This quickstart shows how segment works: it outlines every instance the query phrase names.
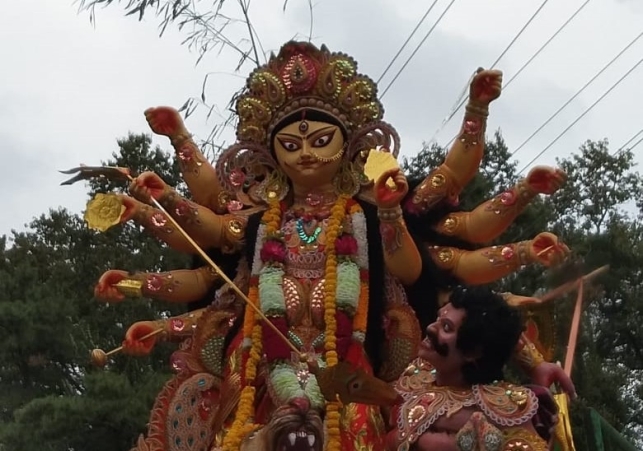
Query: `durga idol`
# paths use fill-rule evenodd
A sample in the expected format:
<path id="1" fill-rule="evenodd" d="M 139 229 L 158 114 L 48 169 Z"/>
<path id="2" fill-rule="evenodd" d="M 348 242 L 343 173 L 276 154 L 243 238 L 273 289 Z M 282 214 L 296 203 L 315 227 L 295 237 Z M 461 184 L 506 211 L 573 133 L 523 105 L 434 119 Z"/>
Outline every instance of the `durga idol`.
<path id="1" fill-rule="evenodd" d="M 206 305 L 179 317 L 137 322 L 127 330 L 123 350 L 131 354 L 148 354 L 160 337 L 181 342 L 171 361 L 177 373 L 159 394 L 151 416 L 147 435 L 141 437 L 135 449 L 149 451 L 266 449 L 320 451 L 383 449 L 386 432 L 379 406 L 326 400 L 313 373 L 294 356 L 293 348 L 315 359 L 321 369 L 344 361 L 386 381 L 394 381 L 417 354 L 423 329 L 436 318 L 439 292 L 459 283 L 487 284 L 530 264 L 552 265 L 569 252 L 554 234 L 543 233 L 525 241 L 483 248 L 482 244 L 498 237 L 535 196 L 554 193 L 564 178 L 560 171 L 546 167 L 535 168 L 526 178 L 470 212 L 454 212 L 453 202 L 476 174 L 484 151 L 484 136 L 489 104 L 501 94 L 501 72 L 480 70 L 473 80 L 461 132 L 442 163 L 425 180 L 409 181 L 395 164 L 369 177 L 369 160 L 393 161 L 399 152 L 399 138 L 392 126 L 382 121 L 384 111 L 374 82 L 357 71 L 357 63 L 346 55 L 306 43 L 290 42 L 252 73 L 236 103 L 236 143 L 222 153 L 212 168 L 190 137 L 177 111 L 166 107 L 147 110 L 147 118 L 154 132 L 170 137 L 193 200 L 186 200 L 154 173 L 143 173 L 132 181 L 129 194 L 118 197 L 125 209 L 120 221 L 134 221 L 176 250 L 195 253 L 190 241 L 167 219 L 166 211 L 198 245 L 229 269 L 230 278 L 252 305 L 246 303 L 206 265 L 164 273 L 128 273 L 113 269 L 101 276 L 95 296 L 110 302 L 123 302 L 123 286 L 138 286 L 139 296 L 188 303 L 206 301 Z M 544 362 L 531 344 L 524 340 L 515 355 L 530 375 L 552 374 L 554 365 Z M 164 334 L 142 339 L 160 327 Z"/>

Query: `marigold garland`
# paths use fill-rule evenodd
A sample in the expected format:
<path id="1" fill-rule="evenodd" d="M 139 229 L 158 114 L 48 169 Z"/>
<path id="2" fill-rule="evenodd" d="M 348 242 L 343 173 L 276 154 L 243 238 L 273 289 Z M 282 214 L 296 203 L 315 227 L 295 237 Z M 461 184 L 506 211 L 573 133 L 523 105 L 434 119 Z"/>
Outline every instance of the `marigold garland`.
<path id="1" fill-rule="evenodd" d="M 346 208 L 349 197 L 341 195 L 331 210 L 326 235 L 326 251 L 327 255 L 325 273 L 325 301 L 324 306 L 325 312 L 325 335 L 326 365 L 330 367 L 338 364 L 338 358 L 336 350 L 336 304 L 335 299 L 337 287 L 337 259 L 335 243 L 341 229 L 343 220 L 346 214 Z M 326 411 L 326 423 L 328 435 L 327 451 L 341 451 L 340 428 L 340 405 L 339 401 L 327 402 Z"/>
<path id="2" fill-rule="evenodd" d="M 338 266 L 338 258 L 336 244 L 342 228 L 343 221 L 347 214 L 353 215 L 362 212 L 361 206 L 347 196 L 340 196 L 332 208 L 326 231 L 326 256 L 324 303 L 325 335 L 324 343 L 326 364 L 330 367 L 338 364 L 336 329 Z M 252 340 L 245 367 L 245 384 L 233 424 L 224 441 L 224 450 L 231 451 L 238 449 L 246 435 L 258 427 L 249 420 L 253 417 L 256 389 L 254 385 L 258 364 L 262 351 L 262 328 L 258 317 L 249 305 L 246 309 L 243 329 L 245 341 Z M 340 412 L 341 402 L 326 402 L 327 451 L 341 451 Z M 359 297 L 353 320 L 353 331 L 365 333 L 368 308 L 368 268 L 360 268 L 360 278 Z M 282 206 L 278 203 L 272 203 L 261 218 L 265 228 L 265 240 L 282 240 L 279 234 L 282 217 Z M 252 303 L 259 306 L 258 278 L 254 276 L 248 295 Z M 271 261 L 263 263 L 274 265 L 280 263 Z"/>
<path id="3" fill-rule="evenodd" d="M 258 363 L 261 357 L 262 347 L 262 328 L 253 308 L 247 305 L 245 309 L 243 330 L 245 339 L 250 338 L 252 343 L 246 363 L 245 372 L 245 385 L 242 391 L 233 423 L 225 438 L 223 448 L 227 451 L 237 451 L 246 435 L 257 427 L 253 423 L 248 424 L 248 420 L 254 415 L 254 406 L 256 390 L 254 385 Z M 266 236 L 272 238 L 279 230 L 281 218 L 281 207 L 279 203 L 273 203 L 263 215 L 262 220 L 266 226 Z M 259 306 L 257 279 L 249 289 L 248 296 L 249 301 L 256 306 Z"/>

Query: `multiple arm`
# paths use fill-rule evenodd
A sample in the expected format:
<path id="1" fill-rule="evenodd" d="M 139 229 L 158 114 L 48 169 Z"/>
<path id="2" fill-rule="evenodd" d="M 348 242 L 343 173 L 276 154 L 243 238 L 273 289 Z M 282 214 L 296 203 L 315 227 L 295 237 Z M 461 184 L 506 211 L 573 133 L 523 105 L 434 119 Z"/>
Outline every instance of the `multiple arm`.
<path id="1" fill-rule="evenodd" d="M 142 297 L 178 303 L 187 303 L 197 301 L 203 298 L 220 278 L 216 272 L 208 266 L 192 270 L 177 270 L 160 273 L 138 273 L 129 275 L 113 285 L 125 296 Z"/>
<path id="2" fill-rule="evenodd" d="M 438 204 L 446 200 L 452 203 L 457 203 L 460 192 L 473 178 L 477 172 L 484 153 L 484 139 L 488 114 L 488 105 L 501 95 L 502 73 L 494 70 L 488 71 L 480 70 L 471 82 L 468 103 L 460 132 L 446 156 L 443 164 L 433 171 L 414 191 L 405 208 L 416 214 L 426 213 Z"/>
<path id="3" fill-rule="evenodd" d="M 480 205 L 471 212 L 458 212 L 450 213 L 437 224 L 435 228 L 437 232 L 447 236 L 452 236 L 473 243 L 486 243 L 492 241 L 503 233 L 538 193 L 530 187 L 526 180 L 521 180 L 517 185 Z"/>
<path id="4" fill-rule="evenodd" d="M 206 207 L 219 214 L 227 212 L 228 195 L 222 188 L 214 168 L 206 158 L 193 140 L 177 110 L 167 107 L 149 108 L 145 113 L 146 118 L 152 130 L 156 133 L 169 137 L 175 151 L 182 175 L 195 202 Z"/>
<path id="5" fill-rule="evenodd" d="M 153 196 L 161 205 L 202 249 L 218 248 L 225 252 L 232 252 L 238 249 L 242 244 L 245 233 L 246 220 L 244 216 L 233 214 L 218 215 L 207 208 L 186 199 L 181 196 L 173 189 L 168 186 L 155 173 L 147 172 L 136 178 L 130 187 L 130 192 L 138 201 L 123 195 L 121 198 L 127 209 L 127 213 L 122 217 L 124 221 L 131 219 L 142 226 L 156 237 L 178 251 L 188 253 L 196 253 L 195 249 L 190 243 L 173 225 L 163 212 L 148 205 Z"/>
<path id="6" fill-rule="evenodd" d="M 569 250 L 564 244 L 560 243 L 555 235 L 546 232 L 538 235 L 534 239 L 520 242 L 468 251 L 446 246 L 429 246 L 429 251 L 434 261 L 440 268 L 445 270 L 464 283 L 471 285 L 479 285 L 493 282 L 508 275 L 526 265 L 534 263 L 538 263 L 549 266 L 559 261 L 568 254 Z"/>
<path id="7" fill-rule="evenodd" d="M 566 175 L 559 169 L 543 166 L 539 166 L 532 169 L 525 179 L 520 180 L 516 185 L 482 204 L 470 212 L 458 212 L 449 214 L 438 223 L 435 228 L 441 234 L 458 238 L 473 243 L 484 243 L 489 242 L 500 236 L 535 197 L 540 194 L 552 194 L 560 188 L 566 179 Z"/>
<path id="8" fill-rule="evenodd" d="M 428 212 L 438 204 L 446 200 L 455 205 L 463 188 L 470 182 L 477 172 L 484 153 L 484 135 L 486 127 L 486 119 L 488 115 L 488 107 L 470 103 L 467 107 L 460 133 L 448 153 L 443 164 L 434 170 L 414 189 L 413 193 L 405 207 L 414 214 L 422 214 Z"/>

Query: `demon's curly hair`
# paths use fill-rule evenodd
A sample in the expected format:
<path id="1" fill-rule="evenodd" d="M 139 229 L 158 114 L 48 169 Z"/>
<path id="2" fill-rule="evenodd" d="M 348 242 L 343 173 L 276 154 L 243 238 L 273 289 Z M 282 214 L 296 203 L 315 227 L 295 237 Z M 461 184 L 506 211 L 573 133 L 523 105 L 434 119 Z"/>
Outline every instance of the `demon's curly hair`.
<path id="1" fill-rule="evenodd" d="M 465 364 L 462 369 L 465 381 L 470 384 L 487 384 L 503 379 L 503 369 L 509 360 L 517 344 L 523 329 L 522 319 L 520 313 L 516 308 L 509 306 L 501 296 L 487 288 L 477 287 L 460 287 L 453 291 L 450 297 L 450 302 L 454 308 L 465 310 L 466 315 L 458 331 L 456 346 L 464 354 L 474 354 L 479 356 L 476 360 Z"/>

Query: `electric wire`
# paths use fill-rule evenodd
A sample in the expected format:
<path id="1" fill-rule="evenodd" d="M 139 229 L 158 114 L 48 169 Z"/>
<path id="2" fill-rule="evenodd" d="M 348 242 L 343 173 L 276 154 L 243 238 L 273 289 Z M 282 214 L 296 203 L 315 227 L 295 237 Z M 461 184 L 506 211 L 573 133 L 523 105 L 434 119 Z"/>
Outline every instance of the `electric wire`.
<path id="1" fill-rule="evenodd" d="M 625 150 L 628 145 L 641 134 L 643 133 L 643 129 L 642 129 L 633 136 L 626 142 L 621 146 L 618 148 L 614 155 L 618 155 L 620 153 Z M 639 141 L 632 147 L 636 147 L 640 141 L 639 139 Z"/>
<path id="2" fill-rule="evenodd" d="M 382 99 L 392 86 L 417 53 L 422 46 L 446 14 L 450 9 L 455 2 L 455 0 L 452 0 L 423 38 L 409 57 L 390 82 L 382 93 L 379 99 Z"/>
<path id="3" fill-rule="evenodd" d="M 503 91 L 505 91 L 510 84 L 521 74 L 526 67 L 530 65 L 533 61 L 569 24 L 589 3 L 592 0 L 586 0 L 552 35 L 518 70 L 503 86 Z"/>
<path id="4" fill-rule="evenodd" d="M 539 158 L 548 150 L 564 135 L 587 114 L 601 101 L 608 95 L 637 68 L 643 63 L 643 57 L 619 79 L 591 105 L 568 126 L 551 142 L 519 171 L 518 174 L 519 175 Z"/>
<path id="5" fill-rule="evenodd" d="M 503 86 L 503 92 L 505 92 L 510 84 L 522 73 L 524 69 L 530 65 L 533 61 L 569 24 L 585 7 L 591 0 L 586 0 L 558 29 L 521 67 Z M 446 145 L 447 148 L 454 142 L 458 135 L 457 133 Z M 464 101 L 457 107 L 460 108 L 464 105 Z"/>
<path id="6" fill-rule="evenodd" d="M 614 63 L 633 45 L 643 36 L 643 32 L 642 32 L 627 45 L 614 57 L 604 66 L 569 99 L 560 107 L 539 127 L 526 139 L 509 155 L 513 156 L 521 150 L 528 142 L 544 128 L 555 118 L 574 100 Z"/>
<path id="7" fill-rule="evenodd" d="M 544 0 L 543 2 L 513 38 L 491 66 L 490 69 L 493 69 L 505 55 L 542 10 L 549 0 Z M 469 97 L 466 93 L 467 89 L 466 88 L 456 101 L 454 106 L 442 122 L 438 129 L 434 134 L 430 141 L 431 142 L 435 140 L 439 134 L 466 102 Z"/>
<path id="8" fill-rule="evenodd" d="M 398 51 L 394 56 L 378 79 L 376 83 L 379 84 L 401 54 L 420 27 L 425 21 L 428 16 L 436 4 L 437 4 L 438 0 L 434 0 L 425 13 L 406 40 L 402 45 Z"/>

